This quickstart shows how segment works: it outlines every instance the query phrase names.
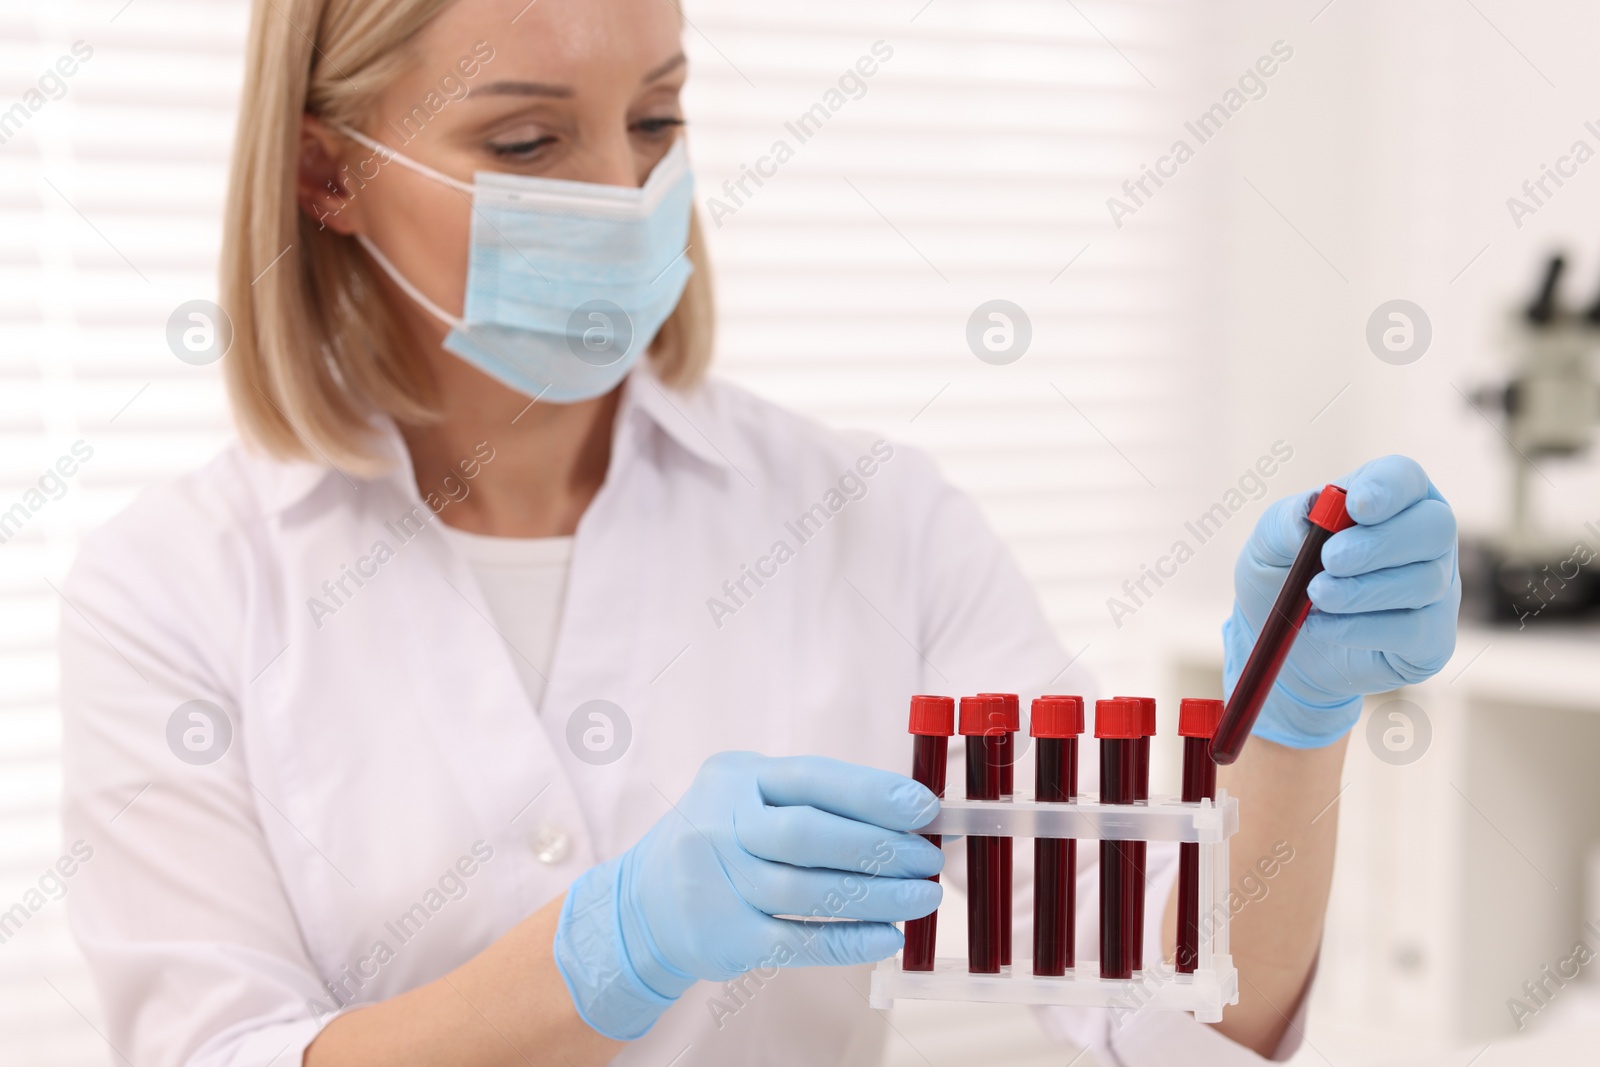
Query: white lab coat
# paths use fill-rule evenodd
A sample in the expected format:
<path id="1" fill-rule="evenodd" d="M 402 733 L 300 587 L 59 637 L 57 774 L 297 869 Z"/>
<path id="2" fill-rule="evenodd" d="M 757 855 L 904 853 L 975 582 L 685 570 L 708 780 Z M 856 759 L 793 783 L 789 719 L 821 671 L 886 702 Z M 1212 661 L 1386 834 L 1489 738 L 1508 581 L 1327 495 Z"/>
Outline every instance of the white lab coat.
<path id="1" fill-rule="evenodd" d="M 62 640 L 66 836 L 95 850 L 70 887 L 70 920 L 95 975 L 111 1042 L 138 1065 L 292 1065 L 333 1012 L 388 998 L 447 973 L 564 890 L 581 871 L 630 847 L 685 789 L 704 757 L 724 749 L 821 754 L 902 771 L 909 766 L 906 701 L 913 692 L 1085 691 L 1012 561 L 971 503 L 914 450 L 831 433 L 724 383 L 678 394 L 642 368 L 625 385 L 608 477 L 577 528 L 566 602 L 542 711 L 532 708 L 469 568 L 439 531 L 392 425 L 383 428 L 393 473 L 373 480 L 231 448 L 200 471 L 149 492 L 87 541 L 64 589 Z M 888 1025 L 866 1002 L 866 968 L 787 970 L 731 1013 L 721 987 L 696 985 L 617 1064 L 876 1063 Z M 1119 1031 L 1101 1011 L 1055 1014 L 1049 1023 L 1114 1063 L 1117 1045 L 1142 1038 L 1152 1061 L 1260 1062 L 1190 1019 L 1144 1019 Z M 632 735 L 616 761 L 598 764 L 568 720 L 593 699 L 622 708 Z M 169 729 L 175 710 L 197 699 L 222 708 L 233 739 L 214 763 L 179 757 L 190 718 Z M 1081 849 L 1080 939 L 1094 937 L 1094 849 Z M 1151 849 L 1153 930 L 1171 875 L 1170 850 Z M 481 434 L 491 453 L 503 428 L 485 424 Z M 1026 847 L 1018 849 L 1020 891 L 1028 887 Z M 1019 943 L 1028 937 L 1027 907 L 1016 909 Z"/>

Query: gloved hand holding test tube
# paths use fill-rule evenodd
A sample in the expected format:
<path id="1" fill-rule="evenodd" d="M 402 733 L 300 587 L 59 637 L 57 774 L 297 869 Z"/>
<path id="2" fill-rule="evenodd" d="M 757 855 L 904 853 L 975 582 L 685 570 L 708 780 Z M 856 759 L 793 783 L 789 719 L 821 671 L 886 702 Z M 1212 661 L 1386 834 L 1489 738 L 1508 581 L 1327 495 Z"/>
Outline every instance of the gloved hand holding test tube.
<path id="1" fill-rule="evenodd" d="M 1460 595 L 1454 515 L 1418 463 L 1393 455 L 1363 465 L 1337 486 L 1280 500 L 1262 515 L 1235 570 L 1236 606 L 1224 628 L 1225 688 L 1231 695 L 1211 751 L 1217 763 L 1233 763 L 1250 733 L 1292 748 L 1319 748 L 1339 739 L 1359 718 L 1362 696 L 1420 682 L 1438 672 L 1453 652 Z"/>

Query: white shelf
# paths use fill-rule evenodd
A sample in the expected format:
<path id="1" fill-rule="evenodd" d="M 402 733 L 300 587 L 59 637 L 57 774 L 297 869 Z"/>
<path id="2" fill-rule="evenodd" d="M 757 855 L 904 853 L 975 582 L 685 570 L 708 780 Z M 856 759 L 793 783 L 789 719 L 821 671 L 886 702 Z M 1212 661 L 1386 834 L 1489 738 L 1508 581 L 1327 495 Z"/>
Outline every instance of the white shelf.
<path id="1" fill-rule="evenodd" d="M 1556 624 L 1533 621 L 1526 630 L 1475 625 L 1460 628 L 1455 656 L 1440 676 L 1447 686 L 1467 689 L 1470 699 L 1600 712 L 1600 626 L 1585 624 Z"/>

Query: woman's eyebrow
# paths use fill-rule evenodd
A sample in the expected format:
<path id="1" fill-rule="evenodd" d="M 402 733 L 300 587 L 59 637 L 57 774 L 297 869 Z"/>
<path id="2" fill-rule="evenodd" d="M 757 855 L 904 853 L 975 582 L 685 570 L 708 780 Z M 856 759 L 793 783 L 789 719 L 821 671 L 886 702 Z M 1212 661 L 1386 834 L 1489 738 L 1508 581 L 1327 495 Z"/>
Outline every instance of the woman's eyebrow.
<path id="1" fill-rule="evenodd" d="M 680 52 L 664 63 L 646 74 L 642 80 L 641 84 L 647 84 L 663 77 L 686 65 L 686 55 Z"/>
<path id="2" fill-rule="evenodd" d="M 499 81 L 471 89 L 468 96 L 489 95 L 530 96 L 566 99 L 573 97 L 573 90 L 569 87 L 543 83 L 519 81 Z"/>
<path id="3" fill-rule="evenodd" d="M 496 95 L 542 97 L 560 99 L 570 99 L 574 94 L 570 87 L 545 83 L 522 81 L 499 81 L 471 89 L 469 95 Z M 648 84 L 658 80 L 686 65 L 686 55 L 680 52 L 664 63 L 646 74 L 642 80 L 642 84 Z"/>

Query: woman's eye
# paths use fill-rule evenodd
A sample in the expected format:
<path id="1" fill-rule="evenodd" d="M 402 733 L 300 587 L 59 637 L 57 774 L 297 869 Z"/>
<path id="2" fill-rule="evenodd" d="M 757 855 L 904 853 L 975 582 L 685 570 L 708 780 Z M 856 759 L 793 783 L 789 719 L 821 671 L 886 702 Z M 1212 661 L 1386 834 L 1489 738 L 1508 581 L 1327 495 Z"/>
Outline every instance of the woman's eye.
<path id="1" fill-rule="evenodd" d="M 506 141 L 489 143 L 487 148 L 496 159 L 529 162 L 557 139 L 550 135 Z M 685 125 L 685 120 L 674 115 L 639 120 L 632 129 L 645 137 L 657 138 Z"/>
<path id="2" fill-rule="evenodd" d="M 671 116 L 645 119 L 635 124 L 635 129 L 647 136 L 656 136 L 676 128 L 682 127 L 686 124 L 683 119 Z"/>
<path id="3" fill-rule="evenodd" d="M 530 158 L 546 145 L 554 142 L 555 138 L 546 136 L 532 139 L 490 144 L 488 148 L 496 158 L 524 160 Z"/>

